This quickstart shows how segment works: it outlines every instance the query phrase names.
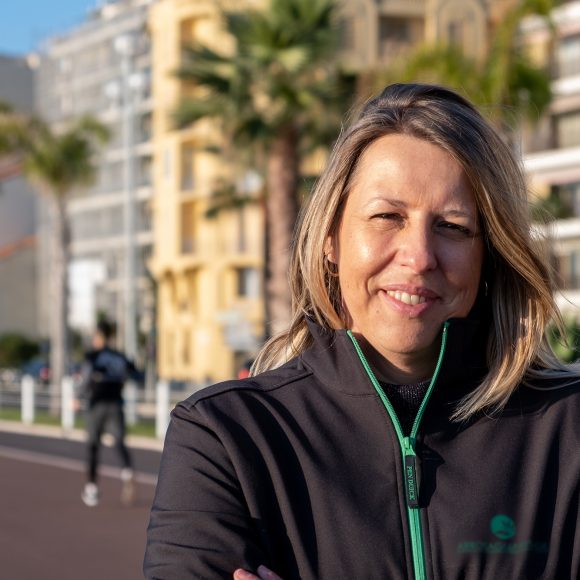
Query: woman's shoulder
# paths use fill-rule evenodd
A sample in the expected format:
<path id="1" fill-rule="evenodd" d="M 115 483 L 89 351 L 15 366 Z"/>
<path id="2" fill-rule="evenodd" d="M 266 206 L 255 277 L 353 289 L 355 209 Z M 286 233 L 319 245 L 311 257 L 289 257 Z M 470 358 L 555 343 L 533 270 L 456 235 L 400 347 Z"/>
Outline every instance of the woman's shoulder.
<path id="1" fill-rule="evenodd" d="M 539 372 L 535 372 L 525 379 L 520 392 L 528 402 L 534 402 L 542 407 L 561 407 L 565 410 L 574 412 L 574 408 L 580 413 L 580 371 L 578 367 L 572 366 L 567 370 L 559 369 L 552 370 L 548 369 Z"/>
<path id="2" fill-rule="evenodd" d="M 189 408 L 194 407 L 203 402 L 216 401 L 228 397 L 237 397 L 252 393 L 266 393 L 278 390 L 304 380 L 312 375 L 312 371 L 303 365 L 299 357 L 298 357 L 277 368 L 266 371 L 256 375 L 241 379 L 234 379 L 223 381 L 201 389 L 197 391 L 179 404 Z"/>

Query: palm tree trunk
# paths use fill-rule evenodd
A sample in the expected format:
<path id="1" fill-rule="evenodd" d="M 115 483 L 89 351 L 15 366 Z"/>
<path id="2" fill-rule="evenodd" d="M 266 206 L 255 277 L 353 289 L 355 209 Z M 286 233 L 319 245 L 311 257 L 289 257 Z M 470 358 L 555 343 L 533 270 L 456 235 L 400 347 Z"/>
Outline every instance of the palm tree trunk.
<path id="1" fill-rule="evenodd" d="M 65 201 L 61 196 L 54 195 L 50 197 L 51 221 L 51 238 L 52 246 L 50 270 L 50 310 L 49 315 L 51 386 L 50 411 L 52 415 L 57 415 L 61 406 L 61 400 L 62 380 L 66 373 L 68 354 L 67 318 L 68 310 L 68 286 L 67 273 L 69 246 L 69 235 Z"/>
<path id="2" fill-rule="evenodd" d="M 287 328 L 291 318 L 291 299 L 288 280 L 291 247 L 298 210 L 297 190 L 299 177 L 298 138 L 295 127 L 289 126 L 282 130 L 270 145 L 268 153 L 267 182 L 268 195 L 266 205 L 267 236 L 268 242 L 267 254 L 266 305 L 267 333 L 271 336 Z"/>

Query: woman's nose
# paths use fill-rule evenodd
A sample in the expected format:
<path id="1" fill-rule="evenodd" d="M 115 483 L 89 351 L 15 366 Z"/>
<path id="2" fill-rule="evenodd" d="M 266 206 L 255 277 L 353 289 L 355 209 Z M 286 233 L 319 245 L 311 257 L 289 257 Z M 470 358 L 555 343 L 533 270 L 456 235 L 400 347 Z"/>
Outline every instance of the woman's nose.
<path id="1" fill-rule="evenodd" d="M 422 227 L 406 227 L 400 234 L 398 255 L 402 265 L 412 269 L 416 273 L 432 270 L 437 267 L 437 260 L 434 240 L 430 229 Z"/>

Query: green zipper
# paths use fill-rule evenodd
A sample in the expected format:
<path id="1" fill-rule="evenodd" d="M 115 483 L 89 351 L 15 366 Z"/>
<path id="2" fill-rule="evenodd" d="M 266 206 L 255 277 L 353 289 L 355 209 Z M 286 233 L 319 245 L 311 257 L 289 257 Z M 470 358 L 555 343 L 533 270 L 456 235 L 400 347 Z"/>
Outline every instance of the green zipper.
<path id="1" fill-rule="evenodd" d="M 405 491 L 411 542 L 415 580 L 426 580 L 426 567 L 418 497 L 417 459 L 415 449 L 416 438 L 423 414 L 433 391 L 441 366 L 446 347 L 449 322 L 444 322 L 440 352 L 433 376 L 416 416 L 409 437 L 404 436 L 399 420 L 391 403 L 377 380 L 356 339 L 350 329 L 347 333 L 355 348 L 361 362 L 371 382 L 387 411 L 393 423 L 401 449 L 405 482 Z"/>

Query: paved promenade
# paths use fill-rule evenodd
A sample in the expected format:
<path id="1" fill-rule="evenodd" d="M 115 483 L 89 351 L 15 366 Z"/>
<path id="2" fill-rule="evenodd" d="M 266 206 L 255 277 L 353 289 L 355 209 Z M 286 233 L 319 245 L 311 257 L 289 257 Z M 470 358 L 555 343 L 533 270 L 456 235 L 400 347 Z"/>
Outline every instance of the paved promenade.
<path id="1" fill-rule="evenodd" d="M 123 507 L 119 498 L 121 487 L 117 460 L 111 449 L 106 449 L 103 457 L 105 465 L 101 471 L 101 503 L 95 508 L 88 508 L 80 501 L 80 492 L 85 478 L 83 433 L 74 433 L 63 439 L 59 430 L 36 428 L 34 434 L 20 433 L 17 425 L 0 422 L 0 559 L 2 565 L 0 577 L 21 580 L 136 580 L 142 578 L 141 569 L 149 510 L 153 496 L 158 466 L 160 444 L 154 441 L 128 440 L 135 460 L 139 498 L 133 507 Z"/>

